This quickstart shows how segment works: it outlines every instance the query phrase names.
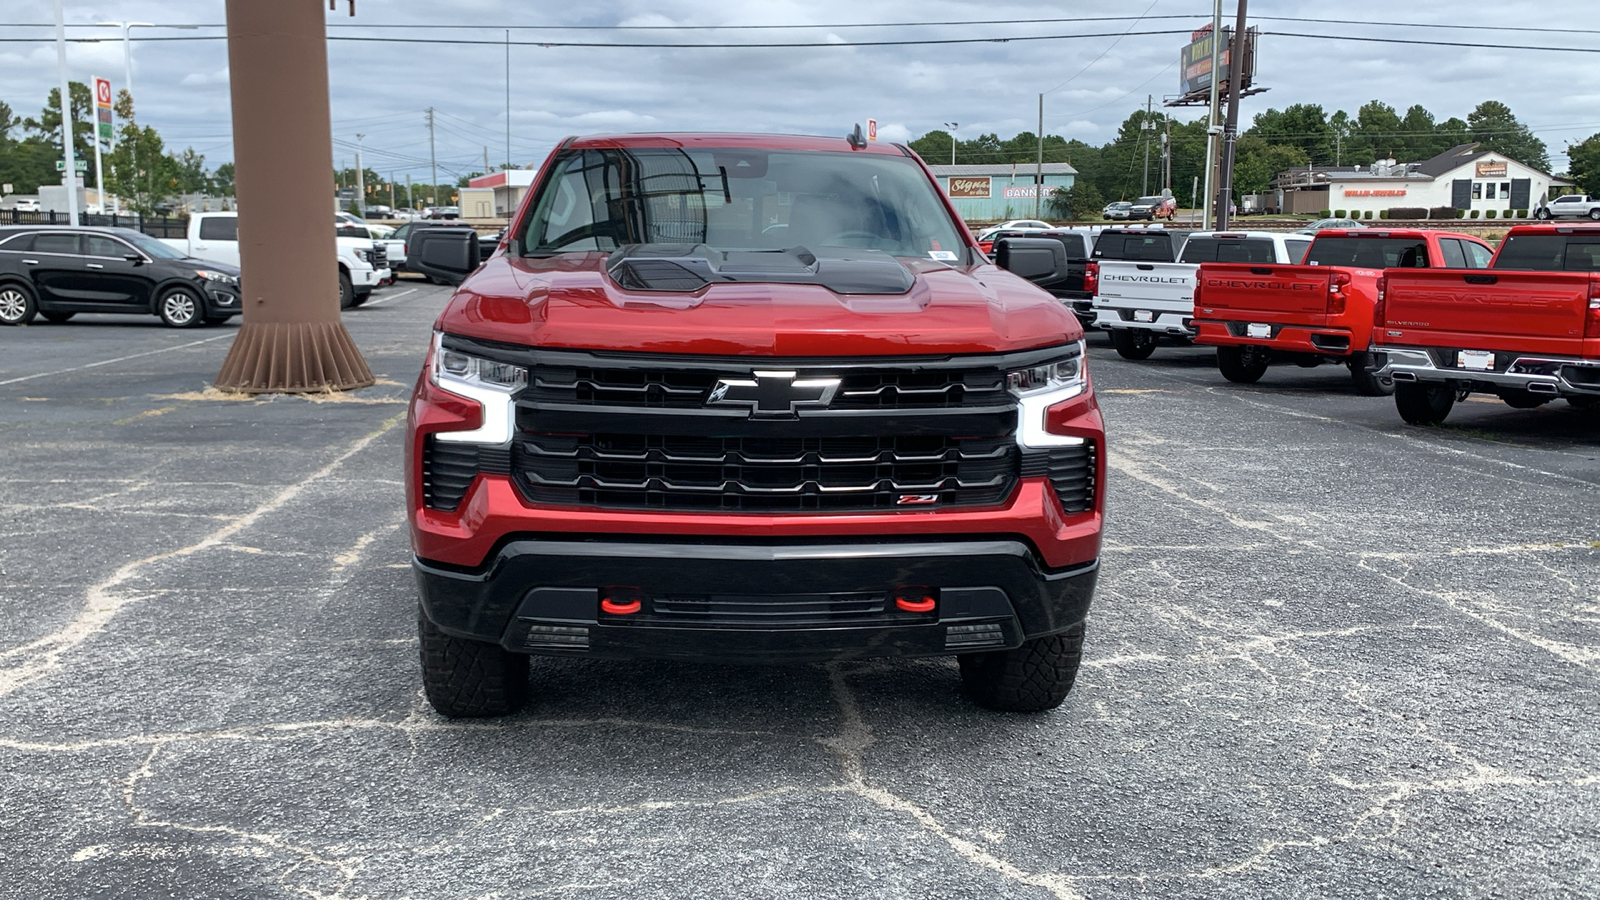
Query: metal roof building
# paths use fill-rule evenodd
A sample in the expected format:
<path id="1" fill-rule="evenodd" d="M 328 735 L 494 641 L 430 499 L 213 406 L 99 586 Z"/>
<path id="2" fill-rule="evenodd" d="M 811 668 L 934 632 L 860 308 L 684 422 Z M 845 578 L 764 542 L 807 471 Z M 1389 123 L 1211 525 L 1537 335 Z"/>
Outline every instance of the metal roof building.
<path id="1" fill-rule="evenodd" d="M 930 165 L 942 188 L 965 220 L 979 222 L 999 221 L 1016 218 L 1034 217 L 1036 195 L 1039 189 L 1035 183 L 1036 165 L 1031 162 L 975 165 Z M 1069 189 L 1074 185 L 1078 171 L 1068 163 L 1046 163 L 1042 165 L 1043 195 L 1041 214 L 1049 219 L 1048 198 L 1055 191 Z"/>

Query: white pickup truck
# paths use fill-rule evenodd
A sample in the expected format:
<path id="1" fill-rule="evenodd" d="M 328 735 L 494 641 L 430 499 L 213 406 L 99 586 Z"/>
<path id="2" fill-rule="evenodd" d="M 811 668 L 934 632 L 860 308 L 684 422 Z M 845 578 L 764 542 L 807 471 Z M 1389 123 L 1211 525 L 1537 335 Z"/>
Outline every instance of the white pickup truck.
<path id="1" fill-rule="evenodd" d="M 348 309 L 363 304 L 374 289 L 391 278 L 384 247 L 368 237 L 342 236 L 337 237 L 339 292 L 341 309 Z M 190 217 L 186 237 L 182 239 L 163 239 L 169 244 L 195 258 L 239 266 L 238 214 L 233 212 L 195 214 Z"/>
<path id="2" fill-rule="evenodd" d="M 1163 336 L 1186 343 L 1195 333 L 1190 323 L 1194 313 L 1193 296 L 1200 262 L 1225 262 L 1271 264 L 1299 264 L 1311 242 L 1311 237 L 1297 234 L 1262 232 L 1196 232 L 1189 235 L 1176 262 L 1147 262 L 1107 259 L 1100 262 L 1097 291 L 1093 301 L 1096 327 L 1107 330 L 1120 357 L 1136 361 L 1150 357 Z"/>

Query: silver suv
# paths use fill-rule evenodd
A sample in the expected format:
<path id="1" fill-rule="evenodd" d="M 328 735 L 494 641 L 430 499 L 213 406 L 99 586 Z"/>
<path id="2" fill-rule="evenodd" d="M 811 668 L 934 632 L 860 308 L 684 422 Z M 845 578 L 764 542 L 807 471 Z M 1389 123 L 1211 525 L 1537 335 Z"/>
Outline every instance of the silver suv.
<path id="1" fill-rule="evenodd" d="M 1549 219 L 1559 217 L 1586 217 L 1600 221 L 1600 200 L 1588 195 L 1566 195 L 1555 198 L 1546 206 L 1535 211 L 1535 219 Z"/>

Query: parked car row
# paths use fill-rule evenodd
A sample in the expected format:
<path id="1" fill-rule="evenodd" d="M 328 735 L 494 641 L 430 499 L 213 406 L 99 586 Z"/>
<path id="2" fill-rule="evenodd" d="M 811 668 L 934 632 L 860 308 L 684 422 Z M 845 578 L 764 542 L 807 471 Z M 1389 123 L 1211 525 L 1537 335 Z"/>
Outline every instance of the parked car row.
<path id="1" fill-rule="evenodd" d="M 1600 227 L 1545 224 L 1513 227 L 1497 250 L 1474 235 L 1435 230 L 1326 227 L 1308 238 L 1300 233 L 1222 232 L 1108 228 L 1099 232 L 1086 265 L 1094 327 L 1108 331 L 1119 356 L 1146 360 L 1162 341 L 1215 347 L 1218 370 L 1231 383 L 1256 384 L 1274 364 L 1344 365 L 1361 395 L 1394 397 L 1399 414 L 1409 424 L 1441 423 L 1457 401 L 1473 393 L 1494 395 L 1515 408 L 1527 410 L 1564 397 L 1574 407 L 1600 410 Z M 1037 232 L 998 235 L 996 259 L 1042 245 Z"/>

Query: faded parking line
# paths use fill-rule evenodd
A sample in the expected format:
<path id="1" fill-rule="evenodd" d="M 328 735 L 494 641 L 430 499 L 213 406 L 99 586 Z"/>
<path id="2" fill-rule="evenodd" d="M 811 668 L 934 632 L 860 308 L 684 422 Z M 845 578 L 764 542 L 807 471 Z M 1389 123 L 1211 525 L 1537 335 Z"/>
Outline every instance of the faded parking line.
<path id="1" fill-rule="evenodd" d="M 362 304 L 365 307 L 370 307 L 380 305 L 390 300 L 396 299 L 418 291 L 418 288 L 414 288 L 395 294 L 389 295 L 377 300 L 372 300 Z"/>
<path id="2" fill-rule="evenodd" d="M 147 356 L 195 346 L 235 336 L 234 331 L 225 334 L 173 346 L 68 368 L 18 377 L 0 381 L 0 386 L 12 384 L 39 378 L 68 373 L 102 366 Z"/>

